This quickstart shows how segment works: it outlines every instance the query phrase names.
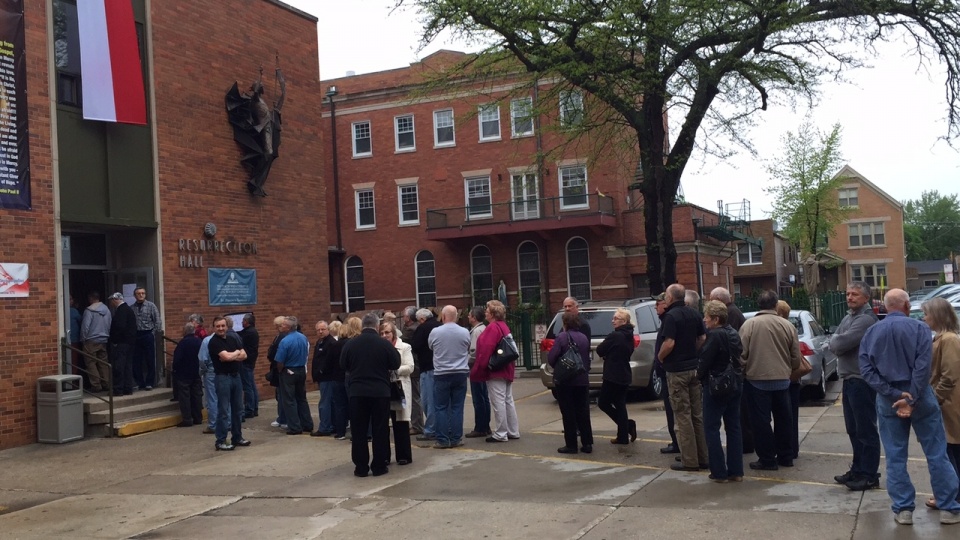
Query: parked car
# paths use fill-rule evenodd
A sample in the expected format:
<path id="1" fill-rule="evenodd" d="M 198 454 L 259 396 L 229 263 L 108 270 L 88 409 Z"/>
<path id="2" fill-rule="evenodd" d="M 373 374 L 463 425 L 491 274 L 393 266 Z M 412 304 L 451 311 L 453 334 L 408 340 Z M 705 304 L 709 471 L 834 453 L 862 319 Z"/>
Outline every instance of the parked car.
<path id="1" fill-rule="evenodd" d="M 911 307 L 909 315 L 911 318 L 919 320 L 924 320 L 924 314 L 921 306 Z M 951 305 L 954 309 L 960 319 L 960 301 L 950 301 Z"/>
<path id="2" fill-rule="evenodd" d="M 613 329 L 612 320 L 616 309 L 623 307 L 631 313 L 631 322 L 634 326 L 634 339 L 636 346 L 630 360 L 632 375 L 631 391 L 639 391 L 650 399 L 660 399 L 664 390 L 664 384 L 653 368 L 655 343 L 660 324 L 660 320 L 656 313 L 655 301 L 650 297 L 625 301 L 585 301 L 580 304 L 579 315 L 591 328 L 591 369 L 589 375 L 590 388 L 597 391 L 602 383 L 603 359 L 596 354 L 595 349 Z M 556 395 L 553 380 L 553 372 L 546 360 L 547 354 L 553 346 L 555 338 L 562 330 L 562 311 L 557 313 L 550 325 L 545 338 L 540 342 L 541 366 L 541 382 Z"/>
<path id="3" fill-rule="evenodd" d="M 934 291 L 938 287 L 924 287 L 914 291 L 909 294 L 909 299 L 912 301 L 918 301 L 923 299 L 930 293 Z"/>
<path id="4" fill-rule="evenodd" d="M 789 320 L 797 330 L 799 339 L 800 352 L 812 366 L 813 370 L 801 379 L 802 388 L 809 388 L 814 398 L 819 399 L 825 397 L 827 380 L 836 380 L 838 376 L 838 360 L 835 354 L 828 350 L 827 345 L 830 336 L 820 325 L 810 311 L 802 310 L 790 310 Z M 753 317 L 757 312 L 743 313 L 746 319 Z"/>

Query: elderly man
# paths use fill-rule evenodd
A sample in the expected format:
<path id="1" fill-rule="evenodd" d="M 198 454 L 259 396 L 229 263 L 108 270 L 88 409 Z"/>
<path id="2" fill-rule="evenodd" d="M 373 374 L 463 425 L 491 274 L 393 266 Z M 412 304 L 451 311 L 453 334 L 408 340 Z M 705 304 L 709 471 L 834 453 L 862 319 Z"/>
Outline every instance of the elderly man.
<path id="1" fill-rule="evenodd" d="M 580 332 L 584 334 L 589 340 L 593 338 L 591 328 L 588 322 L 583 317 L 579 317 L 579 304 L 576 298 L 572 297 L 566 297 L 563 301 L 563 311 L 566 313 L 572 313 L 578 316 L 580 323 Z"/>
<path id="2" fill-rule="evenodd" d="M 432 441 L 436 439 L 435 424 L 434 381 L 434 373 L 433 352 L 429 346 L 429 336 L 433 330 L 441 325 L 429 309 L 422 308 L 416 311 L 416 317 L 419 324 L 413 335 L 411 344 L 414 355 L 415 365 L 420 372 L 420 397 L 422 409 L 425 416 L 423 434 L 417 437 L 417 441 Z"/>
<path id="3" fill-rule="evenodd" d="M 155 333 L 162 329 L 159 309 L 154 303 L 146 299 L 146 288 L 139 287 L 134 290 L 135 303 L 133 305 L 137 323 L 137 336 L 133 356 L 133 377 L 141 390 L 151 390 L 156 384 L 156 338 Z"/>
<path id="4" fill-rule="evenodd" d="M 173 379 L 175 383 L 174 393 L 177 395 L 181 414 L 181 421 L 177 427 L 189 427 L 203 423 L 202 414 L 202 385 L 199 372 L 199 356 L 202 340 L 195 335 L 196 329 L 194 323 L 188 322 L 183 327 L 182 338 L 175 348 L 173 357 L 172 370 L 175 375 Z"/>
<path id="5" fill-rule="evenodd" d="M 306 364 L 310 346 L 306 337 L 298 330 L 298 320 L 292 316 L 286 316 L 283 321 L 281 332 L 286 334 L 279 343 L 275 357 L 281 385 L 284 411 L 288 427 L 286 435 L 298 435 L 302 433 L 309 433 L 313 431 L 313 422 L 306 396 Z"/>
<path id="6" fill-rule="evenodd" d="M 754 437 L 754 443 L 758 461 L 749 463 L 751 470 L 778 470 L 779 466 L 793 467 L 793 450 L 791 432 L 793 425 L 789 394 L 790 374 L 800 366 L 801 360 L 797 331 L 793 324 L 776 313 L 776 306 L 779 299 L 774 291 L 766 290 L 761 293 L 758 300 L 759 312 L 741 327 L 740 334 L 743 347 L 742 359 L 745 373 L 744 393 L 748 396 L 747 400 Z M 774 427 L 769 426 L 771 414 L 773 415 Z"/>
<path id="7" fill-rule="evenodd" d="M 434 371 L 434 404 L 436 419 L 436 448 L 450 448 L 462 446 L 464 405 L 467 389 L 467 382 L 470 369 L 468 362 L 471 340 L 469 331 L 457 324 L 457 307 L 447 304 L 441 311 L 442 325 L 433 330 L 428 339 L 429 348 L 433 351 Z"/>
<path id="8" fill-rule="evenodd" d="M 887 488 L 896 522 L 903 525 L 912 525 L 916 494 L 907 469 L 908 448 L 911 426 L 925 455 L 933 492 L 940 515 L 940 524 L 960 524 L 960 505 L 957 501 L 959 479 L 946 454 L 946 437 L 939 405 L 930 383 L 932 352 L 931 329 L 924 323 L 909 317 L 910 305 L 908 293 L 900 289 L 890 289 L 883 299 L 888 313 L 885 319 L 866 330 L 859 348 L 859 366 L 863 379 L 877 393 L 876 404 L 880 437 L 886 455 Z"/>
<path id="9" fill-rule="evenodd" d="M 671 284 L 665 294 L 669 303 L 664 314 L 662 332 L 663 339 L 657 357 L 666 372 L 680 453 L 681 462 L 670 465 L 672 470 L 695 471 L 708 466 L 708 454 L 703 423 L 702 387 L 696 371 L 699 363 L 698 351 L 706 339 L 706 334 L 702 316 L 695 310 L 685 304 L 686 291 L 682 284 Z"/>
<path id="10" fill-rule="evenodd" d="M 85 359 L 91 392 L 107 391 L 110 378 L 107 347 L 112 321 L 112 316 L 108 307 L 100 301 L 99 291 L 91 291 L 88 295 L 88 305 L 83 313 L 80 333 L 84 351 L 88 355 Z"/>
<path id="11" fill-rule="evenodd" d="M 492 435 L 490 428 L 491 410 L 486 381 L 477 376 L 471 375 L 470 388 L 474 413 L 474 429 L 465 435 L 466 438 L 478 438 Z M 481 306 L 474 306 L 468 314 L 468 321 L 471 327 L 470 332 L 471 342 L 469 352 L 469 365 L 471 369 L 476 360 L 476 348 L 479 337 L 486 328 L 485 321 L 485 308 Z"/>
<path id="12" fill-rule="evenodd" d="M 676 434 L 673 410 L 669 398 L 669 385 L 665 371 L 661 362 L 657 361 L 654 366 L 657 376 L 663 380 L 663 389 L 662 396 L 668 432 L 671 442 L 666 446 L 660 449 L 660 454 L 676 454 L 680 453 L 679 446 Z M 665 293 L 661 293 L 655 297 L 655 306 L 657 315 L 661 322 L 658 332 L 655 344 L 655 357 L 659 357 L 659 352 L 664 339 L 663 332 L 663 320 L 668 304 Z"/>
<path id="13" fill-rule="evenodd" d="M 880 442 L 877 425 L 876 404 L 876 392 L 863 380 L 859 365 L 859 349 L 864 333 L 879 320 L 870 305 L 871 291 L 869 285 L 861 281 L 852 281 L 846 287 L 846 300 L 849 310 L 830 339 L 827 348 L 838 356 L 838 372 L 843 381 L 842 394 L 842 403 L 846 430 L 852 447 L 853 457 L 849 471 L 834 477 L 835 481 L 856 492 L 879 487 Z"/>
<path id="14" fill-rule="evenodd" d="M 378 335 L 379 319 L 375 313 L 367 313 L 362 319 L 362 330 L 360 334 L 346 341 L 341 352 L 340 360 L 341 368 L 350 373 L 350 383 L 348 387 L 350 423 L 352 439 L 352 460 L 355 466 L 354 476 L 365 477 L 371 472 L 376 477 L 387 473 L 390 454 L 388 423 L 390 404 L 389 370 L 400 369 L 400 356 L 395 346 Z M 367 429 L 371 429 L 373 454 L 371 461 L 367 440 Z"/>
<path id="15" fill-rule="evenodd" d="M 113 394 L 118 395 L 130 395 L 133 391 L 134 378 L 132 372 L 131 357 L 137 338 L 137 321 L 132 309 L 126 303 L 121 293 L 117 292 L 109 297 L 110 306 L 114 310 L 111 322 L 108 355 L 113 368 Z"/>

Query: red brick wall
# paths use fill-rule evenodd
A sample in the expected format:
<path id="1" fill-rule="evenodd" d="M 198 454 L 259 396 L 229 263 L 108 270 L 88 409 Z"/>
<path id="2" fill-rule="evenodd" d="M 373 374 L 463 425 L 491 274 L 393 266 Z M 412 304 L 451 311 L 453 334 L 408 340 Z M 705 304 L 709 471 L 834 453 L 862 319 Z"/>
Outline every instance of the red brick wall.
<path id="1" fill-rule="evenodd" d="M 50 107 L 47 79 L 46 2 L 27 2 L 25 13 L 25 50 L 27 69 L 27 109 L 21 104 L 21 112 L 28 114 L 30 137 L 30 179 L 33 210 L 0 210 L 0 262 L 28 263 L 30 272 L 30 297 L 0 299 L 0 423 L 0 449 L 31 443 L 36 440 L 36 381 L 38 377 L 58 373 L 58 342 L 57 283 L 59 276 L 55 271 L 54 213 L 52 178 Z"/>

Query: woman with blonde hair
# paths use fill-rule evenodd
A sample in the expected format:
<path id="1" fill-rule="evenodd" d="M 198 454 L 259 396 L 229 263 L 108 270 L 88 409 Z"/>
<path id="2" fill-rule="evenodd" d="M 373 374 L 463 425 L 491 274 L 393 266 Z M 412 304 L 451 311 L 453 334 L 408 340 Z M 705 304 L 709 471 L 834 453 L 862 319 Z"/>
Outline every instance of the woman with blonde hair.
<path id="1" fill-rule="evenodd" d="M 739 335 L 728 323 L 728 310 L 726 305 L 717 300 L 711 300 L 704 305 L 704 324 L 707 330 L 706 340 L 699 352 L 698 376 L 703 382 L 703 407 L 704 429 L 708 449 L 710 480 L 720 483 L 731 481 L 740 482 L 743 478 L 743 460 L 740 406 L 742 390 L 742 366 L 740 360 L 743 348 Z M 721 376 L 731 363 L 741 379 L 741 386 L 725 396 L 715 395 L 711 390 L 709 382 L 711 376 Z M 721 421 L 724 427 L 727 442 L 726 455 L 721 442 L 720 431 Z"/>
<path id="2" fill-rule="evenodd" d="M 630 360 L 636 346 L 630 312 L 624 308 L 618 308 L 613 315 L 612 323 L 613 329 L 596 350 L 597 354 L 604 359 L 601 390 L 597 401 L 598 408 L 617 424 L 617 436 L 610 441 L 614 444 L 627 444 L 636 440 L 637 436 L 636 423 L 629 418 L 626 406 L 626 398 L 632 379 Z"/>
<path id="3" fill-rule="evenodd" d="M 506 442 L 510 439 L 519 439 L 519 424 L 511 386 L 515 377 L 515 367 L 513 361 L 495 371 L 489 370 L 489 361 L 496 351 L 500 340 L 505 336 L 510 334 L 510 330 L 504 321 L 506 309 L 503 303 L 497 300 L 491 300 L 486 303 L 485 317 L 489 324 L 477 340 L 476 359 L 471 371 L 470 378 L 474 381 L 487 383 L 489 397 L 494 417 L 495 426 L 491 435 L 484 440 L 490 443 Z"/>
<path id="4" fill-rule="evenodd" d="M 947 446 L 947 455 L 956 472 L 960 477 L 960 383 L 960 340 L 957 315 L 951 304 L 943 298 L 934 298 L 923 303 L 924 320 L 936 334 L 933 339 L 930 383 L 941 408 L 942 418 L 946 434 Z M 935 499 L 931 498 L 926 503 L 927 507 L 936 508 Z"/>
<path id="5" fill-rule="evenodd" d="M 360 334 L 361 328 L 361 320 L 356 317 L 349 317 L 345 323 L 335 321 L 328 326 L 329 330 L 337 339 L 330 347 L 326 360 L 325 368 L 337 372 L 336 386 L 333 396 L 332 404 L 334 424 L 334 437 L 338 440 L 347 440 L 347 435 L 346 431 L 349 414 L 348 406 L 349 402 L 346 389 L 348 378 L 348 374 L 344 372 L 340 364 L 341 353 L 344 345 L 348 339 Z"/>
<path id="6" fill-rule="evenodd" d="M 391 373 L 391 382 L 399 380 L 403 389 L 404 399 L 400 401 L 390 400 L 390 414 L 393 427 L 393 435 L 397 465 L 406 465 L 412 462 L 412 451 L 409 425 L 411 417 L 412 398 L 411 391 L 411 375 L 414 370 L 414 362 L 411 346 L 400 339 L 397 332 L 395 322 L 383 322 L 380 328 L 380 335 L 394 346 L 400 355 L 401 363 L 395 374 Z"/>

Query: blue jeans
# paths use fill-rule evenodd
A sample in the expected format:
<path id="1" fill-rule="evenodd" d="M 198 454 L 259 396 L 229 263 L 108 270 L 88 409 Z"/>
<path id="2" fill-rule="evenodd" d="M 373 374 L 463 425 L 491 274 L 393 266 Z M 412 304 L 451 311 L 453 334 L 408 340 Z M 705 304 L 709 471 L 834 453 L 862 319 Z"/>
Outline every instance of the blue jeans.
<path id="1" fill-rule="evenodd" d="M 434 375 L 434 395 L 435 431 L 438 443 L 446 445 L 457 443 L 461 441 L 463 436 L 463 418 L 465 398 L 467 393 L 468 373 L 451 373 L 451 374 Z"/>
<path id="2" fill-rule="evenodd" d="M 740 404 L 742 391 L 738 391 L 723 399 L 715 399 L 710 392 L 709 385 L 704 385 L 703 395 L 704 425 L 709 457 L 709 466 L 711 475 L 716 478 L 742 477 L 744 475 Z M 725 457 L 720 436 L 721 418 L 725 429 L 727 445 Z"/>
<path id="3" fill-rule="evenodd" d="M 243 364 L 240 372 L 244 398 L 244 415 L 251 416 L 258 414 L 259 395 L 257 387 L 254 380 L 254 367 L 249 367 Z"/>
<path id="4" fill-rule="evenodd" d="M 204 391 L 205 402 L 205 406 L 208 416 L 207 420 L 208 428 L 215 429 L 218 413 L 218 400 L 215 373 L 207 371 L 203 374 L 202 379 Z"/>
<path id="5" fill-rule="evenodd" d="M 876 393 L 862 378 L 849 378 L 843 380 L 842 393 L 842 404 L 846 431 L 851 443 L 853 454 L 850 472 L 856 475 L 871 478 L 877 478 L 880 461 L 881 447 L 877 424 Z"/>
<path id="6" fill-rule="evenodd" d="M 436 419 L 435 408 L 434 385 L 434 373 L 431 369 L 430 371 L 422 372 L 420 376 L 420 389 L 421 407 L 425 417 L 424 427 L 423 432 L 424 436 L 436 436 Z"/>
<path id="7" fill-rule="evenodd" d="M 229 407 L 221 406 L 218 411 L 215 431 L 217 443 L 225 442 L 228 430 L 231 432 L 233 444 L 243 439 L 241 430 L 243 405 L 242 400 L 242 386 L 239 375 L 217 374 L 215 380 L 218 398 L 218 405 L 229 404 Z"/>
<path id="8" fill-rule="evenodd" d="M 788 389 L 772 391 L 762 390 L 752 385 L 749 381 L 744 381 L 744 391 L 747 395 L 753 434 L 755 450 L 761 464 L 766 465 L 776 465 L 780 463 L 790 463 L 793 459 L 792 439 L 790 431 L 793 427 L 792 414 Z M 770 424 L 771 413 L 773 418 L 773 429 Z"/>
<path id="9" fill-rule="evenodd" d="M 490 433 L 491 407 L 488 394 L 486 382 L 476 382 L 470 381 L 470 389 L 474 411 L 475 422 L 474 423 L 474 431 L 481 433 Z"/>
<path id="10" fill-rule="evenodd" d="M 319 383 L 320 399 L 318 406 L 319 418 L 318 431 L 322 433 L 332 433 L 339 436 L 345 435 L 348 415 L 348 399 L 345 384 L 341 381 L 322 381 Z"/>
<path id="11" fill-rule="evenodd" d="M 908 449 L 911 425 L 916 434 L 926 458 L 934 496 L 938 509 L 956 513 L 960 512 L 960 504 L 956 501 L 958 493 L 958 478 L 946 454 L 946 438 L 940 408 L 931 387 L 927 385 L 917 398 L 910 418 L 900 418 L 886 397 L 878 395 L 876 399 L 876 407 L 879 424 L 879 434 L 886 454 L 887 490 L 892 502 L 892 509 L 895 514 L 903 510 L 914 510 L 916 493 L 907 470 Z M 890 386 L 902 391 L 910 391 L 910 382 L 893 382 Z"/>

